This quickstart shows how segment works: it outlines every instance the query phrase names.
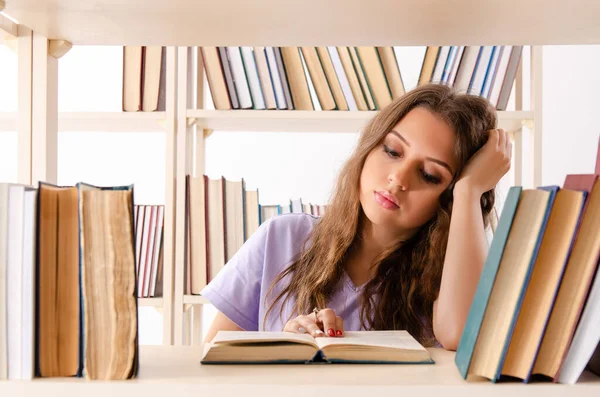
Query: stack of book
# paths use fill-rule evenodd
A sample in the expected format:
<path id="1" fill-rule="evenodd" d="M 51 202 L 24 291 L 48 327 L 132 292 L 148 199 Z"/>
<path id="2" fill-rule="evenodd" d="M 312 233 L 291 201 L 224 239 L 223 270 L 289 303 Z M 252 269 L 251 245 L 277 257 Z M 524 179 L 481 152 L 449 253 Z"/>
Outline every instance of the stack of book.
<path id="1" fill-rule="evenodd" d="M 35 377 L 63 377 L 82 376 L 88 379 L 126 379 L 136 376 L 138 359 L 137 290 L 132 186 L 101 188 L 82 183 L 75 186 L 57 186 L 41 182 L 38 187 L 14 184 L 0 184 L 0 379 L 31 379 Z"/>
<path id="2" fill-rule="evenodd" d="M 575 383 L 586 367 L 600 375 L 600 273 L 598 269 L 600 254 L 600 143 L 595 174 L 568 175 L 562 187 L 550 186 L 528 189 L 515 186 L 510 189 L 489 252 L 454 361 L 463 377 L 483 377 L 494 381 L 516 379 L 526 382 L 538 379 L 570 384 Z"/>
<path id="3" fill-rule="evenodd" d="M 123 111 L 128 112 L 145 111 L 143 112 L 161 111 L 165 111 L 166 91 L 166 52 L 164 47 L 156 46 L 125 46 L 123 49 L 123 80 L 122 103 Z"/>
<path id="4" fill-rule="evenodd" d="M 164 219 L 164 205 L 134 205 L 134 213 L 136 261 L 136 268 L 138 289 L 137 293 L 138 298 L 146 298 L 162 296 L 163 241 Z"/>
<path id="5" fill-rule="evenodd" d="M 402 96 L 406 91 L 400 68 L 399 47 L 201 47 L 199 54 L 204 66 L 214 105 L 217 110 L 243 109 L 331 110 L 365 111 L 382 109 L 393 100 Z M 426 50 L 420 73 L 418 86 L 430 82 L 446 84 L 473 95 L 485 97 L 499 110 L 505 110 L 512 89 L 522 52 L 522 46 L 429 46 Z"/>

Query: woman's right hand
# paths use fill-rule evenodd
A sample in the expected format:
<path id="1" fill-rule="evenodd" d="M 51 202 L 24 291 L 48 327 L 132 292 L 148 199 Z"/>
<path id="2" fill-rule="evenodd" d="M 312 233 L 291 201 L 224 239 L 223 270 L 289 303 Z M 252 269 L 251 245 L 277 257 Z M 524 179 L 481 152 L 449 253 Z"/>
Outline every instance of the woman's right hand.
<path id="1" fill-rule="evenodd" d="M 319 310 L 317 313 L 313 313 L 306 315 L 300 315 L 297 317 L 288 321 L 283 330 L 284 332 L 303 333 L 307 333 L 315 337 L 322 337 L 326 336 L 333 337 L 343 337 L 343 319 L 335 314 L 333 310 L 329 308 Z"/>

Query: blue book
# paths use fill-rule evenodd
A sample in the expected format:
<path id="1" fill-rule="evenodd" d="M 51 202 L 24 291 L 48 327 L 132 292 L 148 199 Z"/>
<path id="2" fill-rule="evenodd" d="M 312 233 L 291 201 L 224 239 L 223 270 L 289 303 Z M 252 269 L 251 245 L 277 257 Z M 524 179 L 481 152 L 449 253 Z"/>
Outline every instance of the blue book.
<path id="1" fill-rule="evenodd" d="M 462 377 L 466 379 L 467 373 L 486 309 L 502 256 L 509 234 L 514 216 L 516 212 L 522 190 L 521 186 L 513 186 L 509 190 L 499 221 L 498 227 L 491 244 L 469 313 L 455 356 L 455 363 Z"/>

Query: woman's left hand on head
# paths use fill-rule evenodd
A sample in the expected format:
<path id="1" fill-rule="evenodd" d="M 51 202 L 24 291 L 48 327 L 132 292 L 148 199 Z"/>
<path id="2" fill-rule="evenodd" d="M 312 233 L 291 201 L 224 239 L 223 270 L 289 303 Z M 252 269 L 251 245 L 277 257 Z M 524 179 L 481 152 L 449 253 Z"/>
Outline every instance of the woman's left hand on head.
<path id="1" fill-rule="evenodd" d="M 467 163 L 454 188 L 468 188 L 480 195 L 494 188 L 503 176 L 507 173 L 511 166 L 512 150 L 512 143 L 508 134 L 502 129 L 490 130 L 487 142 L 475 153 Z"/>

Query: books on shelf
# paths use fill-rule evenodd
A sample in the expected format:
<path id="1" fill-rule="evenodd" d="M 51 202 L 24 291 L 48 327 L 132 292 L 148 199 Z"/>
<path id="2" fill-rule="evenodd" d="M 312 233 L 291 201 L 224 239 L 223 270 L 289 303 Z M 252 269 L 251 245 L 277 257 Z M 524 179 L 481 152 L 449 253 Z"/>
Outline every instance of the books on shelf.
<path id="1" fill-rule="evenodd" d="M 403 364 L 435 364 L 429 353 L 415 338 L 405 331 L 362 331 L 346 332 L 343 338 L 312 337 L 308 334 L 300 334 L 288 332 L 226 331 L 219 331 L 213 340 L 205 345 L 204 355 L 200 360 L 202 364 L 245 364 L 258 363 L 262 364 L 333 363 Z"/>
<path id="2" fill-rule="evenodd" d="M 518 379 L 527 382 L 538 379 L 570 384 L 575 383 L 588 364 L 598 361 L 600 336 L 600 273 L 598 269 L 600 254 L 600 180 L 598 174 L 583 175 L 567 175 L 563 186 L 546 186 L 528 190 L 514 185 L 509 192 L 483 270 L 455 358 L 456 365 L 465 380 L 473 376 L 488 378 L 492 381 Z"/>
<path id="3" fill-rule="evenodd" d="M 303 203 L 301 199 L 290 200 L 288 205 L 260 205 L 258 189 L 248 189 L 244 180 L 230 180 L 223 178 L 209 178 L 206 174 L 199 177 L 186 175 L 185 224 L 185 253 L 184 294 L 198 295 L 207 283 L 211 281 L 264 221 L 273 216 L 285 213 L 302 212 L 320 216 L 325 212 L 327 206 L 308 203 Z"/>
<path id="4" fill-rule="evenodd" d="M 141 111 L 148 112 L 165 110 L 166 86 L 166 59 L 165 48 L 160 46 L 123 46 L 123 82 L 122 107 L 124 112 L 132 112 Z"/>
<path id="5" fill-rule="evenodd" d="M 202 59 L 214 105 L 216 110 L 246 109 L 331 110 L 379 110 L 406 92 L 400 68 L 399 47 L 249 47 L 200 47 L 198 52 Z M 523 46 L 429 46 L 426 50 L 417 85 L 433 82 L 450 85 L 470 94 L 485 97 L 499 110 L 505 110 L 514 83 L 522 52 Z"/>
<path id="6" fill-rule="evenodd" d="M 88 379 L 126 379 L 136 376 L 138 357 L 137 293 L 133 203 L 133 186 L 109 187 L 97 187 L 83 183 L 72 186 L 58 186 L 42 182 L 37 187 L 17 184 L 0 184 L 0 297 L 0 375 L 0 379 L 31 379 L 35 377 L 84 377 Z"/>
<path id="7" fill-rule="evenodd" d="M 137 294 L 137 298 L 146 298 L 162 296 L 163 269 L 163 242 L 164 220 L 164 205 L 134 205 L 134 217 L 136 260 L 136 269 L 138 289 Z"/>

